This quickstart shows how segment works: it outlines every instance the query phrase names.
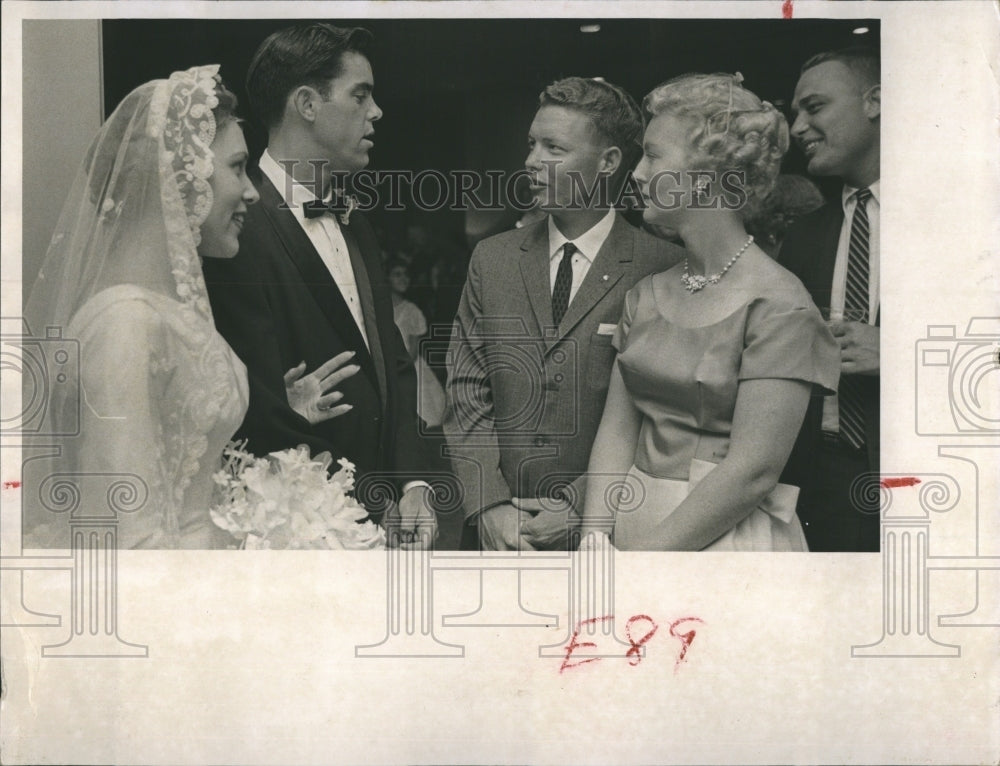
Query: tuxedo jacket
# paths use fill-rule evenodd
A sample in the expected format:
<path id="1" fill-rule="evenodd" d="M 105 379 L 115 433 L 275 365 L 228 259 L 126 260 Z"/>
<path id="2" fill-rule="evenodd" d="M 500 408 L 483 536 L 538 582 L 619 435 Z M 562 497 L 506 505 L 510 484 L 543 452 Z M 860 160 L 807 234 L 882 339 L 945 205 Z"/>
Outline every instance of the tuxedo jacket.
<path id="1" fill-rule="evenodd" d="M 334 460 L 345 457 L 357 466 L 359 489 L 367 476 L 368 486 L 392 484 L 397 488 L 407 481 L 421 477 L 420 450 L 416 418 L 416 380 L 413 365 L 394 323 L 390 294 L 382 273 L 379 251 L 372 229 L 361 214 L 353 212 L 348 225 L 341 225 L 356 279 L 368 340 L 367 346 L 342 294 L 311 242 L 271 182 L 265 176 L 259 185 L 260 201 L 248 209 L 237 255 L 231 259 L 204 259 L 203 268 L 217 328 L 247 367 L 250 393 L 249 410 L 235 438 L 247 438 L 250 451 L 260 455 L 301 444 L 309 445 L 312 455 L 329 450 Z M 350 350 L 361 370 L 337 386 L 345 402 L 354 407 L 346 414 L 313 426 L 288 405 L 283 374 L 305 360 L 307 374 L 337 354 Z"/>
<path id="2" fill-rule="evenodd" d="M 558 327 L 554 323 L 551 310 L 550 261 L 547 220 L 483 240 L 474 250 L 454 325 L 448 359 L 447 410 L 443 425 L 454 470 L 462 485 L 466 518 L 511 498 L 550 496 L 572 484 L 571 498 L 577 503 L 582 497 L 582 480 L 602 413 L 616 355 L 611 335 L 621 316 L 625 293 L 643 276 L 668 269 L 683 257 L 683 249 L 640 231 L 618 216 Z"/>
<path id="3" fill-rule="evenodd" d="M 779 262 L 798 277 L 810 293 L 817 306 L 829 306 L 838 245 L 844 218 L 843 209 L 838 199 L 836 203 L 828 204 L 804 217 L 789 229 L 779 253 Z M 789 482 L 802 487 L 810 472 L 816 470 L 812 462 L 822 431 L 823 397 L 812 397 L 804 424 L 791 459 L 786 477 Z M 860 383 L 863 400 L 867 457 L 870 471 L 876 473 L 879 469 L 879 375 L 858 375 L 853 377 Z M 876 326 L 880 320 L 876 314 Z"/>

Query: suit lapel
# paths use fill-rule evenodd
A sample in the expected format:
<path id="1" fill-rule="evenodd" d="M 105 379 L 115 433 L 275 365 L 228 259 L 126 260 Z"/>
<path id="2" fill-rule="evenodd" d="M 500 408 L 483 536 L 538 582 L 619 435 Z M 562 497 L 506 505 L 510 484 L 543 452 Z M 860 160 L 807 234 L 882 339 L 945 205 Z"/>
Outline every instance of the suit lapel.
<path id="1" fill-rule="evenodd" d="M 341 231 L 347 245 L 357 285 L 369 347 L 378 381 L 382 401 L 387 402 L 387 392 L 386 367 L 375 308 L 374 294 L 371 279 L 361 245 L 355 231 L 347 224 L 341 225 Z"/>
<path id="2" fill-rule="evenodd" d="M 547 224 L 544 220 L 530 229 L 523 240 L 521 246 L 520 268 L 526 291 L 537 322 L 538 336 L 544 338 L 554 334 L 545 332 L 546 328 L 553 328 L 555 325 L 552 314 L 549 267 L 548 236 Z"/>
<path id="3" fill-rule="evenodd" d="M 633 258 L 634 238 L 631 234 L 631 228 L 621 216 L 616 213 L 614 225 L 600 250 L 594 258 L 581 286 L 573 298 L 559 327 L 558 340 L 568 334 L 574 327 L 607 293 L 624 275 L 631 265 Z"/>
<path id="4" fill-rule="evenodd" d="M 262 208 L 270 220 L 290 259 L 298 271 L 301 279 L 332 326 L 348 345 L 356 351 L 354 360 L 382 390 L 381 377 L 377 374 L 376 366 L 367 348 L 363 337 L 341 291 L 311 241 L 290 211 L 283 207 L 284 200 L 265 176 L 260 187 Z"/>

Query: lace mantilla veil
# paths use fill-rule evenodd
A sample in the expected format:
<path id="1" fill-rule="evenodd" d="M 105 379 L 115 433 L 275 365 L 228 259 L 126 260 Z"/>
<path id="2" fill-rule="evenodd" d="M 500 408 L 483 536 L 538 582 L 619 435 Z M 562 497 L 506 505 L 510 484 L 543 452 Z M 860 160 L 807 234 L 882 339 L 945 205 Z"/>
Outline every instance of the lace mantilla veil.
<path id="1" fill-rule="evenodd" d="M 79 380 L 52 387 L 44 427 L 61 449 L 46 470 L 50 474 L 74 476 L 70 491 L 83 501 L 78 507 L 107 507 L 111 496 L 98 491 L 94 477 L 120 472 L 140 478 L 150 493 L 140 512 L 120 516 L 119 540 L 127 547 L 177 547 L 197 502 L 207 522 L 204 485 L 211 485 L 210 472 L 245 411 L 245 370 L 215 330 L 197 250 L 201 227 L 212 207 L 213 140 L 216 132 L 218 65 L 195 67 L 140 86 L 124 98 L 93 141 L 68 196 L 38 278 L 25 307 L 25 318 L 34 337 L 80 338 Z M 67 513 L 54 514 L 40 483 L 38 491 L 25 492 L 26 530 L 60 525 L 67 532 Z M 212 547 L 209 543 L 195 543 L 191 547 Z"/>
<path id="2" fill-rule="evenodd" d="M 94 139 L 65 203 L 40 273 L 24 310 L 31 332 L 44 337 L 46 327 L 66 329 L 76 312 L 96 294 L 117 284 L 133 284 L 182 302 L 211 323 L 212 317 L 197 252 L 201 225 L 211 209 L 213 200 L 209 179 L 213 171 L 213 154 L 210 148 L 216 129 L 212 108 L 217 105 L 218 65 L 207 65 L 172 74 L 168 80 L 154 80 L 135 89 L 118 106 Z"/>

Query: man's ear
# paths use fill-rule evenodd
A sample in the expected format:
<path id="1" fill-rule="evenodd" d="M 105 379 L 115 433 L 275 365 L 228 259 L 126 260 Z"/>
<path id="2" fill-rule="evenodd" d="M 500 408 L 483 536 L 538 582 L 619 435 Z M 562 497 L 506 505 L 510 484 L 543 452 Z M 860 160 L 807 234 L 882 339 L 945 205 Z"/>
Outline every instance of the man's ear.
<path id="1" fill-rule="evenodd" d="M 313 88 L 306 85 L 302 85 L 297 88 L 290 94 L 288 103 L 290 108 L 302 118 L 307 121 L 312 122 L 316 119 L 316 105 L 321 101 L 320 94 Z"/>
<path id="2" fill-rule="evenodd" d="M 622 151 L 616 146 L 611 146 L 603 151 L 600 160 L 599 170 L 610 175 L 614 174 L 620 166 L 622 161 Z"/>
<path id="3" fill-rule="evenodd" d="M 863 108 L 868 119 L 874 120 L 880 117 L 880 83 L 870 88 L 863 96 Z"/>

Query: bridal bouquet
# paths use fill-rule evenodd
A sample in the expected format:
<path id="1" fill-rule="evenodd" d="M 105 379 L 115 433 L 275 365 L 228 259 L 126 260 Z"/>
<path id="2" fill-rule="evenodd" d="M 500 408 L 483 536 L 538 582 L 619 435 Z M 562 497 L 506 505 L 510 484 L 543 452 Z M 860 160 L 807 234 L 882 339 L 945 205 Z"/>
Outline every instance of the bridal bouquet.
<path id="1" fill-rule="evenodd" d="M 222 501 L 210 509 L 211 518 L 216 525 L 232 534 L 247 549 L 373 549 L 385 547 L 385 536 L 381 528 L 366 518 L 368 512 L 348 493 L 354 488 L 354 466 L 345 459 L 339 459 L 340 470 L 329 477 L 328 468 L 332 461 L 330 454 L 325 452 L 312 459 L 305 445 L 259 457 L 245 452 L 245 441 L 229 443 L 223 453 L 223 468 L 212 477 L 221 489 Z"/>

